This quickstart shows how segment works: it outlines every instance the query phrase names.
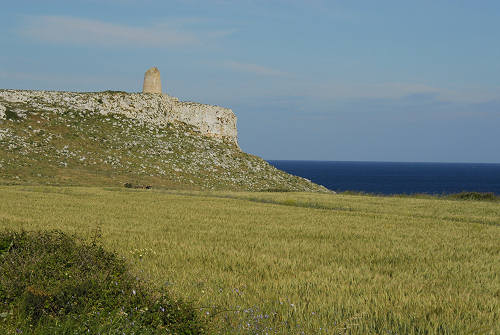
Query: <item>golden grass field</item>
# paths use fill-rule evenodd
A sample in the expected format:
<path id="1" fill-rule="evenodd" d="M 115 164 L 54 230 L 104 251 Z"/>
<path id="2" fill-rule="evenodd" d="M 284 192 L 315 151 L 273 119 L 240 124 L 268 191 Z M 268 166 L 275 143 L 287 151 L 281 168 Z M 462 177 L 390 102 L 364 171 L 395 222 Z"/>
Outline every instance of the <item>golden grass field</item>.
<path id="1" fill-rule="evenodd" d="M 200 192 L 70 187 L 0 186 L 0 228 L 33 230 L 58 229 L 89 238 L 100 228 L 104 245 L 127 258 L 139 275 L 159 287 L 166 287 L 174 294 L 192 302 L 216 328 L 230 334 L 301 334 L 500 334 L 500 203 L 493 202 L 297 193 L 256 193 Z"/>

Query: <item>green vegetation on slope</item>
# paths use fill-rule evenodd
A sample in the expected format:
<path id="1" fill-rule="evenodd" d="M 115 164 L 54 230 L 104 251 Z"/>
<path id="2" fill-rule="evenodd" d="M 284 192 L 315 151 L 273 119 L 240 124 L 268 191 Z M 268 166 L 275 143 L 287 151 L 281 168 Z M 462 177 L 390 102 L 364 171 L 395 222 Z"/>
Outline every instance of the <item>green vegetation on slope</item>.
<path id="1" fill-rule="evenodd" d="M 61 232 L 9 232 L 5 231 L 0 233 L 0 333 L 5 334 L 141 334 L 203 334 L 203 326 L 194 308 L 173 299 L 164 294 L 154 294 L 129 272 L 124 261 L 113 254 L 106 251 L 94 241 L 91 243 L 79 242 Z"/>
<path id="2" fill-rule="evenodd" d="M 0 183 L 13 184 L 76 185 L 116 186 L 128 183 L 135 185 L 150 185 L 156 188 L 250 190 L 251 191 L 273 189 L 301 191 L 328 191 L 322 187 L 311 182 L 276 169 L 260 158 L 242 152 L 232 144 L 213 138 L 203 136 L 193 128 L 183 123 L 173 123 L 164 127 L 129 118 L 119 114 L 102 115 L 99 111 L 85 112 L 64 109 L 59 105 L 49 106 L 35 110 L 24 102 L 7 102 L 0 99 L 0 103 L 7 108 L 5 120 L 0 119 Z"/>
<path id="3" fill-rule="evenodd" d="M 340 193 L 344 195 L 356 195 L 360 196 L 383 197 L 401 197 L 405 198 L 412 197 L 410 198 L 431 199 L 461 200 L 464 201 L 485 201 L 500 202 L 500 195 L 497 195 L 492 192 L 478 192 L 464 191 L 457 193 L 445 194 L 447 193 L 439 194 L 427 194 L 423 193 L 405 194 L 394 194 L 386 195 L 388 194 L 369 193 L 357 191 L 345 191 Z"/>
<path id="4" fill-rule="evenodd" d="M 0 186 L 0 227 L 31 230 L 54 228 L 88 237 L 97 226 L 101 228 L 103 241 L 109 250 L 114 250 L 134 263 L 136 273 L 148 279 L 159 288 L 166 285 L 174 296 L 184 297 L 210 314 L 212 326 L 228 334 L 294 333 L 407 334 L 499 334 L 500 327 L 500 206 L 494 202 L 293 193 L 246 193 L 139 190 L 119 188 L 67 188 L 32 186 Z"/>

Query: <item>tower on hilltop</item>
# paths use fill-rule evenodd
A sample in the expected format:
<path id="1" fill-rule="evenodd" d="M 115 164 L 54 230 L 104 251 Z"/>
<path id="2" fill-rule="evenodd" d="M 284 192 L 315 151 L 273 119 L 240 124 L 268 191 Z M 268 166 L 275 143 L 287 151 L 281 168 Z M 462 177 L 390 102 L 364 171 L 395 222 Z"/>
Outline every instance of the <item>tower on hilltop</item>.
<path id="1" fill-rule="evenodd" d="M 162 92 L 161 83 L 160 72 L 157 67 L 152 67 L 145 72 L 144 78 L 143 89 L 143 93 L 148 93 L 161 94 Z"/>

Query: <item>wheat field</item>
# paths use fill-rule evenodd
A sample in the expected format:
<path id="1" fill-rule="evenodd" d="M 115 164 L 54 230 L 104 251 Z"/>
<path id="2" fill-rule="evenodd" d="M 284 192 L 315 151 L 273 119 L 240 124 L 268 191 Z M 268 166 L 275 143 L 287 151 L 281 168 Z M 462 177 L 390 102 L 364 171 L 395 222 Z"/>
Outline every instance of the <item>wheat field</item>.
<path id="1" fill-rule="evenodd" d="M 207 192 L 105 188 L 22 186 L 0 186 L 0 229 L 32 230 L 58 229 L 87 238 L 99 236 L 106 248 L 122 255 L 132 264 L 138 276 L 160 289 L 165 288 L 195 305 L 211 324 L 215 333 L 238 334 L 500 334 L 500 203 L 494 202 L 298 193 L 263 193 Z"/>

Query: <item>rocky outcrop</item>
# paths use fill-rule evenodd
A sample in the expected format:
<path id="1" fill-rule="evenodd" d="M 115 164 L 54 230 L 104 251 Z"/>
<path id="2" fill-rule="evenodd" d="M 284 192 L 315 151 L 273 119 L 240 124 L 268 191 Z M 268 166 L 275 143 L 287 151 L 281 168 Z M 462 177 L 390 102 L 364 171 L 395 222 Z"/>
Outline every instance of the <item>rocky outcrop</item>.
<path id="1" fill-rule="evenodd" d="M 210 105 L 181 101 L 177 98 L 164 94 L 149 94 L 118 92 L 110 91 L 90 93 L 83 93 L 51 91 L 4 90 L 0 90 L 0 118 L 5 119 L 7 111 L 6 105 L 10 105 L 10 112 L 21 114 L 28 109 L 55 111 L 59 113 L 64 113 L 69 110 L 84 112 L 86 111 L 97 112 L 103 115 L 115 113 L 147 123 L 163 126 L 173 122 L 182 122 L 192 126 L 203 135 L 226 141 L 238 146 L 236 122 L 236 117 L 231 109 Z M 18 111 L 12 106 L 20 106 Z"/>

